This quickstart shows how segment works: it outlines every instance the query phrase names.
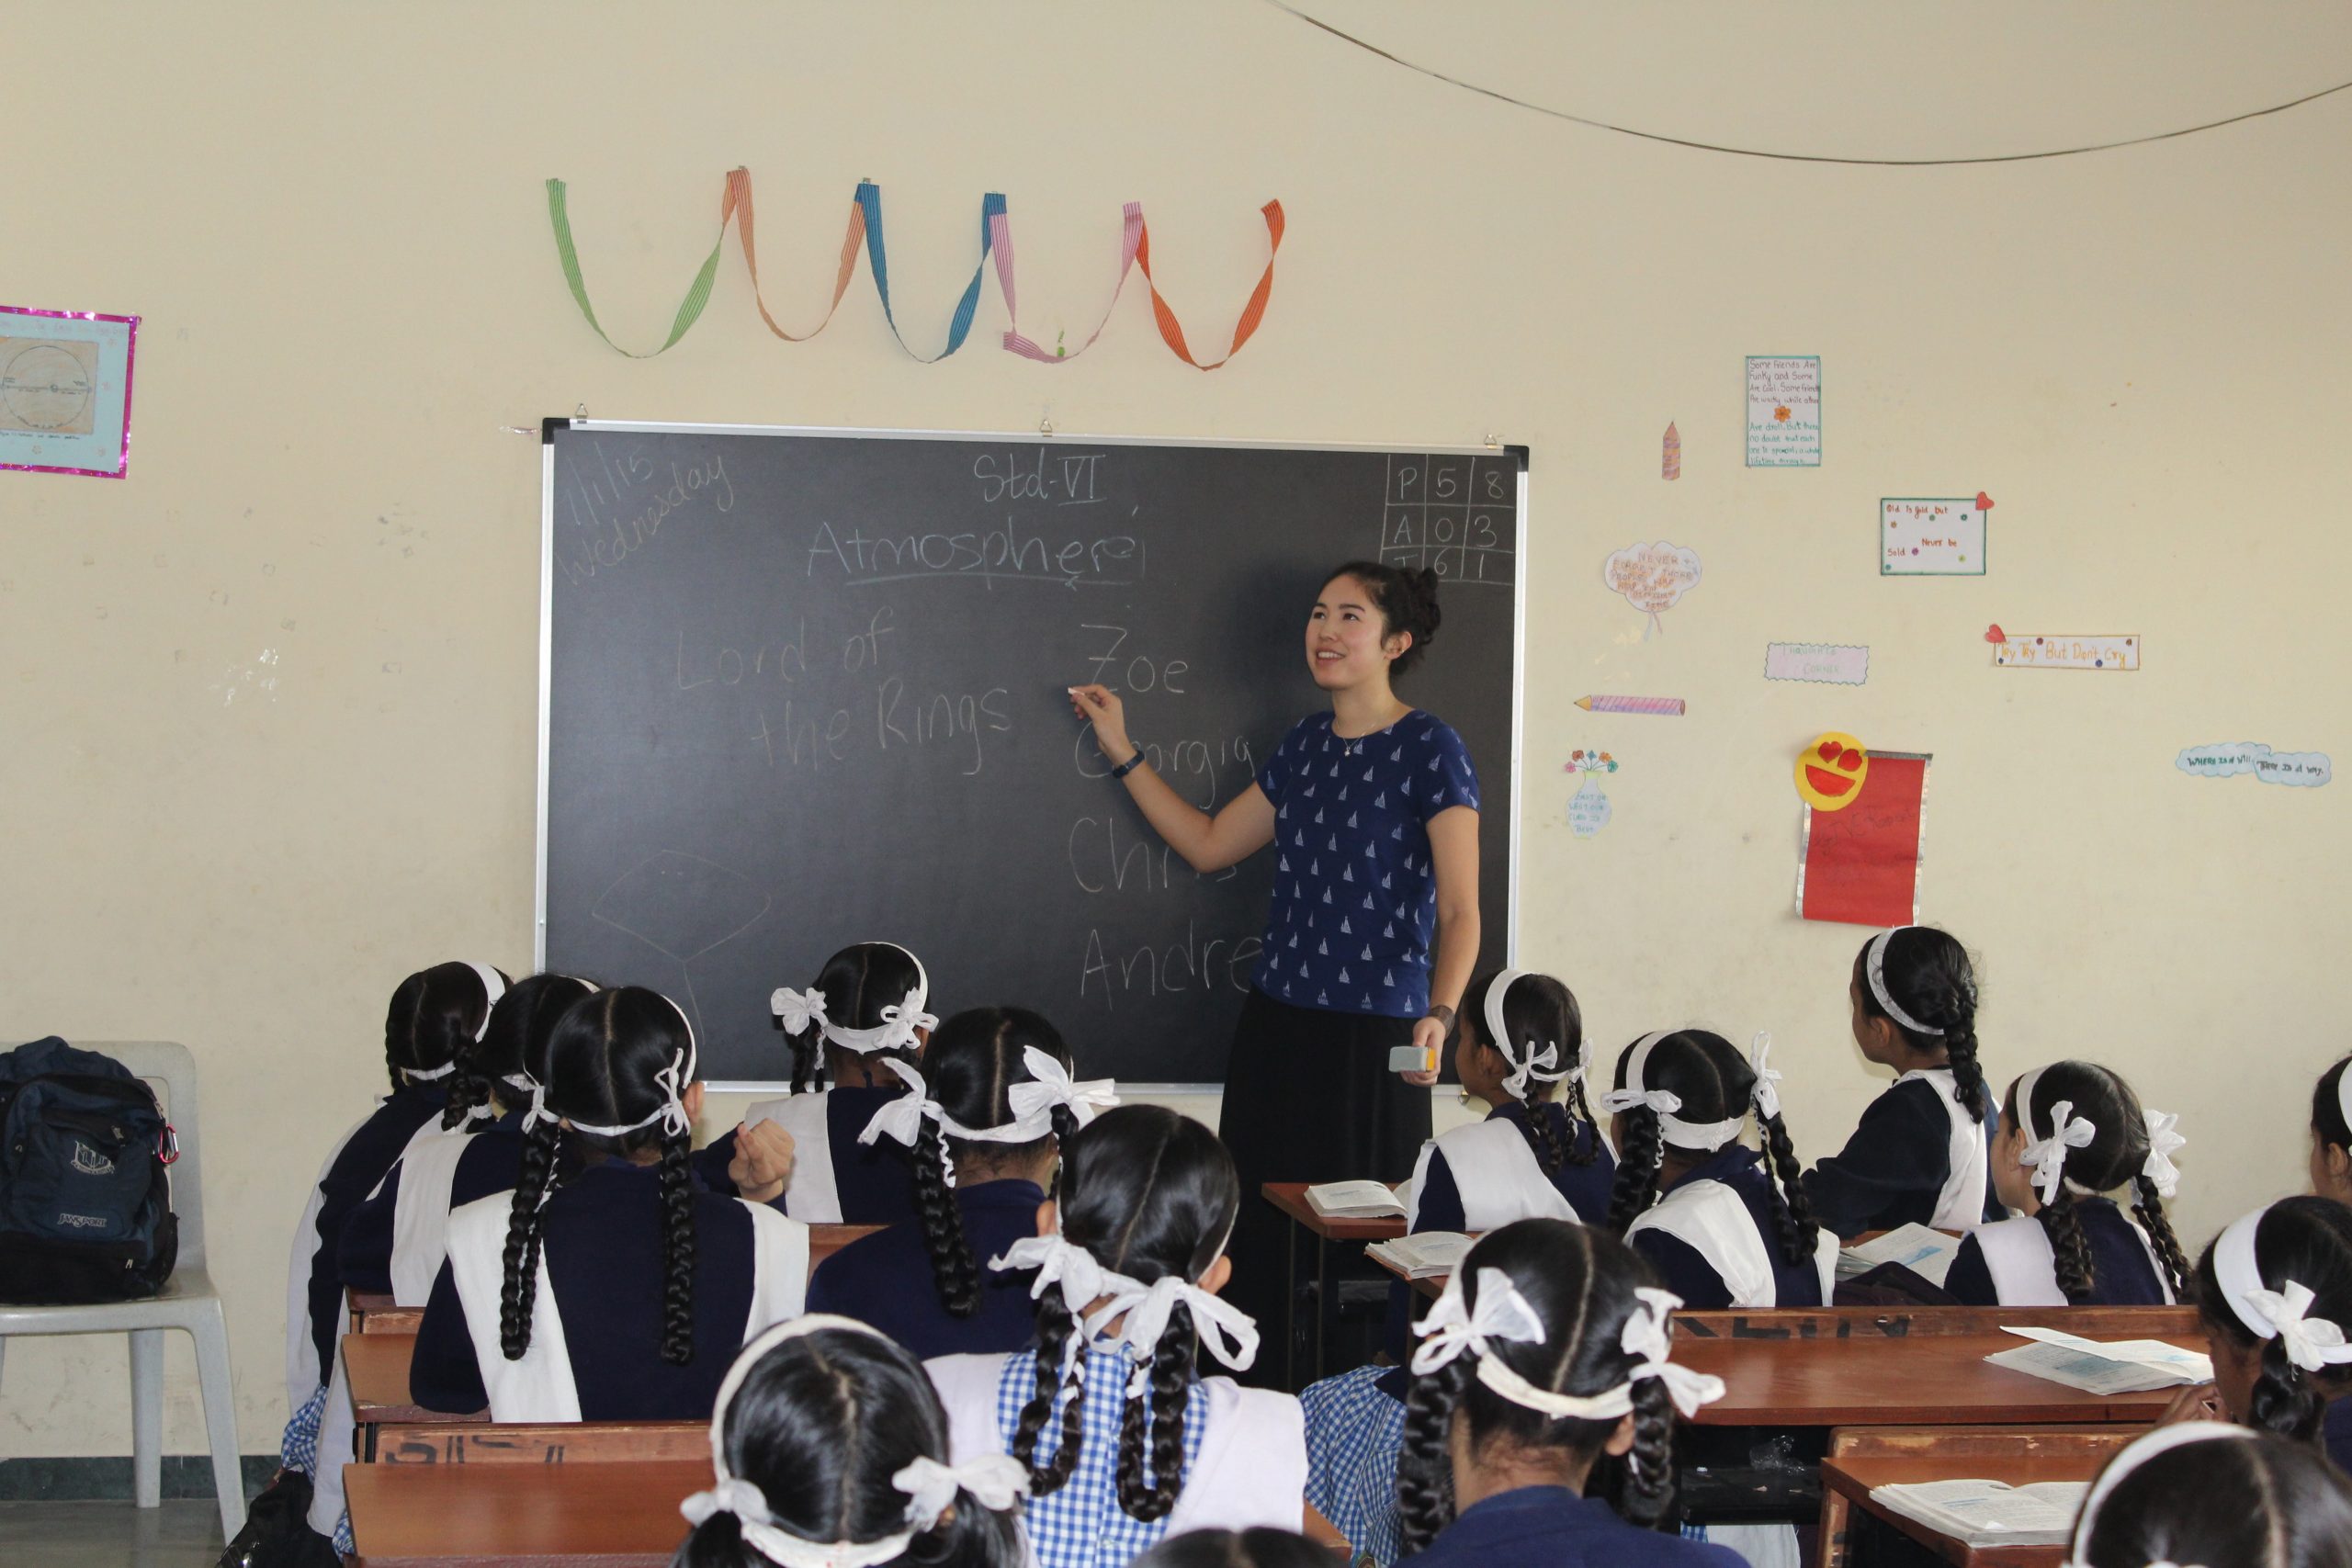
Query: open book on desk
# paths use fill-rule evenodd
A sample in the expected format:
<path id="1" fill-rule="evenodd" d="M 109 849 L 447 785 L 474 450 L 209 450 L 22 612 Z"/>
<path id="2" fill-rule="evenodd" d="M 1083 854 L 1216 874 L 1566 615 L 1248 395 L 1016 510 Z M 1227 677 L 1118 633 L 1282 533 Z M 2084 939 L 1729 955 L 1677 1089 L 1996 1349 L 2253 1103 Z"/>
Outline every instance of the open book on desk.
<path id="1" fill-rule="evenodd" d="M 1954 1480 L 1943 1482 L 1888 1484 L 1873 1488 L 1869 1495 L 1874 1505 L 1914 1520 L 1972 1547 L 2062 1545 L 2069 1540 L 2089 1483 L 2050 1482 L 2017 1487 L 1991 1480 Z"/>
<path id="2" fill-rule="evenodd" d="M 1366 1254 L 1410 1280 L 1453 1274 L 1478 1237 L 1462 1233 L 1430 1231 L 1416 1233 L 1367 1246 Z"/>
<path id="3" fill-rule="evenodd" d="M 1959 1238 L 1913 1222 L 1839 1250 L 1836 1274 L 1839 1280 L 1852 1279 L 1889 1263 L 1900 1264 L 1939 1287 L 1943 1286 L 1959 1246 Z"/>
<path id="4" fill-rule="evenodd" d="M 1404 1218 L 1407 1208 L 1391 1189 L 1377 1180 L 1361 1179 L 1309 1185 L 1306 1190 L 1305 1197 L 1315 1213 L 1326 1218 L 1363 1219 L 1388 1217 Z"/>
<path id="5" fill-rule="evenodd" d="M 2158 1340 L 2094 1341 L 2048 1328 L 2004 1326 L 2004 1331 L 2037 1342 L 1985 1357 L 1986 1361 L 2097 1394 L 2115 1394 L 2202 1383 L 2212 1381 L 2212 1364 L 2209 1356 Z"/>

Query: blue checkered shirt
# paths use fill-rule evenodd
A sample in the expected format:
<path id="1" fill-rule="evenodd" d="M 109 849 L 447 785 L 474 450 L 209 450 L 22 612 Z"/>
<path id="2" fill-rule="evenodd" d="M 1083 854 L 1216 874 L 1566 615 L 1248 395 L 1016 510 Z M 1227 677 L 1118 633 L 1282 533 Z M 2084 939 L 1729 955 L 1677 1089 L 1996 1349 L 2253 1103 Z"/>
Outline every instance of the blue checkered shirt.
<path id="1" fill-rule="evenodd" d="M 1136 1362 L 1125 1346 L 1093 1350 L 1081 1359 L 1086 1387 L 1079 1461 L 1067 1482 L 1052 1493 L 1029 1499 L 1023 1517 L 1038 1568 L 1120 1568 L 1165 1536 L 1167 1520 L 1143 1521 L 1130 1517 L 1119 1505 L 1116 1480 L 1120 1430 L 1125 1406 L 1125 1386 Z M 995 1409 L 1001 1445 L 1010 1454 L 1022 1410 L 1035 1392 L 1035 1351 L 1011 1355 L 1001 1371 Z M 1182 1464 L 1188 1474 L 1199 1458 L 1206 1420 L 1205 1403 L 1197 1382 L 1185 1407 L 1182 1424 Z M 1034 1461 L 1042 1469 L 1059 1450 L 1061 1406 L 1057 1405 L 1040 1434 Z M 1147 1438 L 1146 1475 L 1149 1475 L 1148 1441 Z"/>

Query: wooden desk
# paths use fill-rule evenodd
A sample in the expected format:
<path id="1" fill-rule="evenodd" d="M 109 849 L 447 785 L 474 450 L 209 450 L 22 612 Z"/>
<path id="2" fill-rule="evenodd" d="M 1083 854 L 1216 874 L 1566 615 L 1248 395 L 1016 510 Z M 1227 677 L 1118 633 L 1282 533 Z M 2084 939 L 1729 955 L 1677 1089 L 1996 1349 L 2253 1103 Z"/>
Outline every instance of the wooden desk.
<path id="1" fill-rule="evenodd" d="M 1858 1501 L 1866 1501 L 1869 1486 L 1883 1483 L 1856 1470 L 1856 1464 L 1885 1461 L 1925 1461 L 1937 1472 L 1928 1479 L 1997 1479 L 2018 1483 L 2018 1477 L 2003 1466 L 2031 1469 L 2027 1480 L 2086 1480 L 2145 1428 L 2131 1426 L 2046 1427 L 1915 1427 L 1840 1428 L 1832 1432 L 1823 1468 L 1817 1568 L 1849 1568 L 1850 1514 Z M 1840 1464 L 1842 1480 L 1831 1477 L 1829 1461 Z M 2060 1556 L 2031 1560 L 2054 1565 Z M 1887 1510 L 1875 1509 L 1872 1517 L 1886 1517 Z"/>
<path id="2" fill-rule="evenodd" d="M 377 1427 L 374 1463 L 393 1465 L 519 1463 L 549 1464 L 654 1461 L 706 1461 L 709 1452 L 709 1422 L 701 1420 L 672 1422 L 486 1423 L 383 1424 Z"/>
<path id="3" fill-rule="evenodd" d="M 689 1529 L 677 1508 L 684 1497 L 713 1483 L 707 1452 L 698 1461 L 640 1461 L 583 1465 L 352 1465 L 345 1467 L 345 1486 L 359 1568 L 432 1568 L 561 1562 L 568 1568 L 666 1568 Z"/>
<path id="4" fill-rule="evenodd" d="M 486 1410 L 462 1416 L 429 1410 L 415 1404 L 409 1388 L 409 1369 L 416 1336 L 383 1333 L 345 1337 L 342 1347 L 346 1377 L 353 1402 L 362 1462 L 375 1460 L 380 1429 L 388 1425 L 447 1427 L 456 1424 L 485 1425 L 490 1420 Z"/>
<path id="5" fill-rule="evenodd" d="M 2089 1482 L 2115 1451 L 2137 1433 L 2120 1431 L 2101 1447 L 2097 1438 L 2080 1438 L 2069 1443 L 2016 1444 L 2007 1454 L 1920 1454 L 1910 1457 L 1830 1457 L 1822 1461 L 1824 1562 L 1840 1568 L 1852 1562 L 1850 1510 L 1858 1508 L 1959 1568 L 2055 1568 L 2066 1559 L 2066 1545 L 1973 1547 L 1870 1500 L 1870 1492 L 1877 1486 L 1954 1480 L 1994 1480 L 2018 1486 L 2041 1482 Z M 1841 1506 L 1833 1537 L 1828 1500 L 1834 1494 Z"/>
<path id="6" fill-rule="evenodd" d="M 2114 1395 L 2097 1395 L 1984 1361 L 1984 1356 L 2029 1343 L 2009 1335 L 1964 1334 L 1915 1338 L 1690 1340 L 1675 1344 L 1675 1362 L 1724 1379 L 1726 1397 L 1702 1407 L 1695 1424 L 1812 1427 L 2107 1423 L 2151 1425 L 2179 1391 L 2176 1388 Z"/>
<path id="7" fill-rule="evenodd" d="M 1316 1287 L 1316 1316 L 1314 1351 L 1310 1382 L 1324 1376 L 1325 1331 L 1330 1312 L 1329 1251 L 1331 1242 L 1360 1244 L 1396 1238 L 1406 1234 L 1406 1222 L 1400 1216 L 1352 1219 L 1328 1217 L 1317 1213 L 1305 1196 L 1308 1182 L 1264 1183 L 1261 1195 L 1289 1219 L 1284 1323 L 1284 1375 L 1286 1387 L 1295 1390 L 1303 1385 L 1296 1374 L 1295 1302 L 1306 1282 L 1301 1270 L 1299 1238 L 1302 1230 L 1314 1237 L 1313 1275 Z"/>
<path id="8" fill-rule="evenodd" d="M 415 1334 L 421 1322 L 423 1307 L 400 1307 L 390 1293 L 346 1292 L 350 1333 L 356 1335 L 378 1333 Z"/>

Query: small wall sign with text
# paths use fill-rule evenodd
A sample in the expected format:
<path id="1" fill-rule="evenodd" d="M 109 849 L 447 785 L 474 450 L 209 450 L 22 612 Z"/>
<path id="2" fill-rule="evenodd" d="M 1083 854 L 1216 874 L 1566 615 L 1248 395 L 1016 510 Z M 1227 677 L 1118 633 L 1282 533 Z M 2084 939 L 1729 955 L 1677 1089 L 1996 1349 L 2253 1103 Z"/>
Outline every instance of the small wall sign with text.
<path id="1" fill-rule="evenodd" d="M 2140 667 L 2140 641 L 2136 636 L 2052 635 L 2036 636 L 2006 636 L 1996 643 L 1996 667 L 2108 671 L 2137 671 Z"/>
<path id="2" fill-rule="evenodd" d="M 2331 759 L 2324 753 L 2279 753 L 2259 743 L 2223 743 L 2187 748 L 2175 759 L 2178 770 L 2201 777 L 2219 778 L 2251 773 L 2262 782 L 2295 787 L 2320 787 L 2332 781 Z"/>
<path id="3" fill-rule="evenodd" d="M 1862 685 L 1867 681 L 1870 650 L 1867 646 L 1778 643 L 1768 644 L 1764 674 L 1770 680 Z"/>
<path id="4" fill-rule="evenodd" d="M 1984 575 L 1986 568 L 1986 520 L 1993 502 L 1982 492 L 1973 498 L 1883 498 L 1881 575 Z"/>

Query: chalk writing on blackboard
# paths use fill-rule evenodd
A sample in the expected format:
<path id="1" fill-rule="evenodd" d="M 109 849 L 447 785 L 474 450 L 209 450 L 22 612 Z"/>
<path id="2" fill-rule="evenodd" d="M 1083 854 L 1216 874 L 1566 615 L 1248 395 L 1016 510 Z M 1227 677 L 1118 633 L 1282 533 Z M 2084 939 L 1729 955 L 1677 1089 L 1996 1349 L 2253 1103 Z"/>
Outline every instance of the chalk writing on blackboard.
<path id="1" fill-rule="evenodd" d="M 1389 457 L 1379 558 L 1385 564 L 1409 570 L 1430 570 L 1452 582 L 1510 587 L 1516 578 L 1517 458 L 1463 454 L 1396 455 Z"/>

